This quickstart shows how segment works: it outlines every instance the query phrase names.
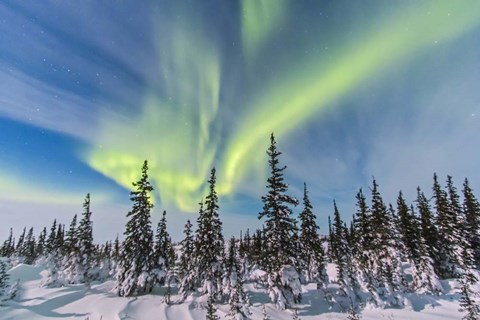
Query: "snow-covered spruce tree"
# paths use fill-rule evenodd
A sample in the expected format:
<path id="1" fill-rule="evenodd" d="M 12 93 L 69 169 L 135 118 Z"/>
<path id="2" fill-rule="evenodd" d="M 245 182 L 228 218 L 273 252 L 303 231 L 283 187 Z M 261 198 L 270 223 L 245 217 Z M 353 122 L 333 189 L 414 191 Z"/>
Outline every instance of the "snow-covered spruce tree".
<path id="1" fill-rule="evenodd" d="M 428 199 L 418 186 L 417 188 L 417 192 L 416 207 L 418 211 L 420 216 L 421 226 L 421 234 L 424 240 L 427 247 L 427 251 L 430 258 L 431 258 L 436 269 L 438 272 L 439 260 L 438 255 L 439 251 L 438 246 L 438 232 L 434 223 L 433 215 L 431 209 Z"/>
<path id="2" fill-rule="evenodd" d="M 21 249 L 20 250 L 20 255 L 23 259 L 23 263 L 27 264 L 31 264 L 30 265 L 34 263 L 36 259 L 36 243 L 35 238 L 33 234 L 33 227 L 31 227 L 26 235 Z"/>
<path id="3" fill-rule="evenodd" d="M 44 257 L 45 251 L 46 240 L 47 236 L 47 231 L 45 226 L 40 233 L 38 237 L 37 246 L 36 245 L 36 250 L 37 262 L 38 260 L 42 261 Z"/>
<path id="4" fill-rule="evenodd" d="M 121 250 L 121 255 L 117 272 L 114 290 L 119 296 L 128 296 L 151 292 L 155 281 L 155 277 L 152 273 L 155 263 L 154 255 L 152 254 L 153 248 L 153 234 L 150 217 L 153 206 L 150 198 L 150 194 L 153 188 L 148 180 L 148 164 L 145 159 L 141 172 L 141 177 L 138 181 L 133 183 L 135 190 L 130 192 L 133 205 L 132 210 L 128 212 L 127 216 L 128 220 L 124 234 L 125 240 Z"/>
<path id="5" fill-rule="evenodd" d="M 204 293 L 208 293 L 208 295 L 216 297 L 221 291 L 223 267 L 224 245 L 224 239 L 222 233 L 222 224 L 219 218 L 218 209 L 218 198 L 215 190 L 216 178 L 216 172 L 214 167 L 211 171 L 209 183 L 209 192 L 205 200 L 205 208 L 201 205 L 199 216 L 197 220 L 198 226 L 196 233 L 194 258 L 196 271 L 197 285 L 201 287 Z"/>
<path id="6" fill-rule="evenodd" d="M 207 307 L 206 312 L 207 310 L 206 319 L 207 320 L 220 320 L 220 316 L 219 318 L 216 314 L 216 310 L 217 311 L 214 304 L 215 302 L 213 295 L 209 295 L 208 298 L 207 303 Z"/>
<path id="7" fill-rule="evenodd" d="M 9 257 L 14 253 L 15 249 L 15 241 L 13 237 L 13 230 L 11 227 L 10 230 L 9 236 L 3 243 L 0 249 L 0 256 L 3 257 Z"/>
<path id="8" fill-rule="evenodd" d="M 473 250 L 464 246 L 462 254 L 462 275 L 460 281 L 461 289 L 460 307 L 459 311 L 466 313 L 463 319 L 467 320 L 480 319 L 480 307 L 478 299 L 477 293 L 475 293 L 472 287 L 476 285 L 478 281 L 477 277 L 478 273 L 474 268 L 474 259 L 475 259 Z"/>
<path id="9" fill-rule="evenodd" d="M 50 230 L 50 232 L 45 245 L 45 259 L 44 263 L 48 271 L 48 275 L 43 284 L 45 286 L 55 287 L 61 284 L 59 277 L 59 271 L 61 271 L 62 255 L 62 248 L 63 242 L 62 238 L 61 224 L 57 224 L 56 220 L 54 220 Z"/>
<path id="10" fill-rule="evenodd" d="M 69 228 L 66 232 L 65 234 L 64 249 L 66 256 L 70 256 L 72 252 L 74 252 L 77 248 L 76 230 L 77 226 L 77 214 L 75 214 L 70 224 Z"/>
<path id="11" fill-rule="evenodd" d="M 322 246 L 322 242 L 319 236 L 318 231 L 319 228 L 316 222 L 316 217 L 313 211 L 313 207 L 308 196 L 308 192 L 306 183 L 304 183 L 303 211 L 299 214 L 300 224 L 300 259 L 305 278 L 307 282 L 314 281 L 319 281 L 323 283 L 327 282 L 326 267 L 325 269 L 326 260 L 325 253 Z"/>
<path id="12" fill-rule="evenodd" d="M 461 227 L 458 220 L 455 203 L 451 204 L 446 193 L 441 187 L 438 181 L 436 173 L 434 175 L 433 196 L 435 201 L 436 219 L 436 224 L 438 228 L 438 240 L 441 245 L 439 247 L 439 275 L 443 278 L 453 278 L 461 275 L 460 264 L 459 258 L 461 257 L 462 252 Z"/>
<path id="13" fill-rule="evenodd" d="M 65 268 L 62 273 L 65 282 L 70 283 L 84 283 L 88 286 L 95 277 L 92 271 L 95 260 L 95 249 L 93 243 L 93 230 L 91 218 L 90 201 L 90 195 L 87 193 L 83 206 L 82 218 L 76 228 L 76 214 L 74 217 L 66 234 L 64 247 L 67 252 L 68 249 L 68 256 L 66 260 Z"/>
<path id="14" fill-rule="evenodd" d="M 419 256 L 418 261 L 412 266 L 413 286 L 414 291 L 418 293 L 439 294 L 443 292 L 443 288 L 439 279 L 435 271 L 434 263 L 428 252 L 428 247 L 423 237 L 421 236 L 418 243 L 418 248 L 417 248 Z"/>
<path id="15" fill-rule="evenodd" d="M 463 208 L 465 215 L 465 230 L 469 246 L 473 251 L 474 258 L 475 264 L 479 269 L 480 265 L 480 204 L 473 193 L 472 189 L 469 185 L 468 179 L 465 179 L 462 192 L 464 200 L 463 203 Z"/>
<path id="16" fill-rule="evenodd" d="M 195 280 L 194 255 L 195 245 L 193 236 L 192 231 L 192 223 L 188 219 L 184 229 L 185 238 L 181 241 L 179 265 L 178 268 L 178 275 L 180 280 L 179 289 L 179 293 L 182 297 L 182 299 L 185 299 L 189 292 L 193 292 L 195 289 Z"/>
<path id="17" fill-rule="evenodd" d="M 400 236 L 406 250 L 406 258 L 418 262 L 420 255 L 418 251 L 421 234 L 419 223 L 414 211 L 410 210 L 405 200 L 401 191 L 397 199 L 397 209 L 399 226 Z"/>
<path id="18" fill-rule="evenodd" d="M 250 305 L 248 297 L 243 288 L 243 284 L 244 282 L 240 270 L 241 269 L 237 254 L 235 238 L 232 237 L 229 243 L 227 256 L 225 263 L 225 272 L 223 282 L 223 293 L 228 297 L 229 309 L 227 316 L 229 319 L 236 320 L 241 320 L 248 319 L 250 314 L 249 305 Z"/>
<path id="19" fill-rule="evenodd" d="M 401 264 L 400 252 L 398 252 L 394 234 L 396 226 L 394 221 L 393 212 L 387 210 L 379 191 L 378 186 L 374 178 L 371 189 L 372 195 L 372 203 L 371 208 L 372 228 L 375 232 L 373 239 L 373 250 L 374 258 L 371 267 L 375 274 L 376 290 L 379 296 L 382 300 L 390 305 L 399 305 L 403 303 L 398 295 L 404 290 L 402 283 Z M 374 293 L 372 297 L 376 297 Z M 376 304 L 379 302 L 377 299 Z"/>
<path id="20" fill-rule="evenodd" d="M 155 236 L 154 257 L 155 255 L 157 277 L 157 281 L 162 285 L 174 278 L 173 270 L 174 272 L 175 257 L 175 253 L 170 236 L 167 230 L 166 211 L 164 210 L 161 218 L 157 226 L 157 231 Z"/>
<path id="21" fill-rule="evenodd" d="M 14 256 L 16 257 L 17 263 L 23 263 L 24 257 L 23 255 L 24 251 L 24 244 L 26 233 L 26 227 L 24 227 L 22 232 L 19 237 L 15 246 Z"/>
<path id="22" fill-rule="evenodd" d="M 0 259 L 0 301 L 6 299 L 7 293 L 8 293 L 7 290 L 9 286 L 9 275 L 6 270 L 7 268 L 6 264 L 2 261 Z"/>
<path id="23" fill-rule="evenodd" d="M 293 242 L 297 230 L 290 206 L 299 204 L 297 200 L 287 194 L 288 190 L 288 186 L 284 181 L 283 172 L 287 166 L 280 167 L 279 162 L 279 157 L 282 153 L 277 150 L 276 142 L 272 132 L 270 140 L 271 144 L 267 151 L 269 167 L 270 167 L 270 176 L 267 180 L 267 194 L 262 196 L 263 208 L 259 215 L 259 219 L 265 218 L 264 224 L 265 232 L 265 240 L 264 251 L 268 257 L 268 262 L 266 266 L 266 270 L 268 274 L 268 292 L 271 299 L 280 309 L 288 308 L 301 300 L 301 290 L 298 271 L 293 267 L 297 264 L 298 255 L 296 243 Z"/>

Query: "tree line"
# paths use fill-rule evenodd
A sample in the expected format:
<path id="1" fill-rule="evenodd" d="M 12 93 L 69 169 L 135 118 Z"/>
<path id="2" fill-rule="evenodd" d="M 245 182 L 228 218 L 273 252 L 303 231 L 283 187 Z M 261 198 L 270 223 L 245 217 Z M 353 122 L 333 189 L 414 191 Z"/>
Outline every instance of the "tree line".
<path id="1" fill-rule="evenodd" d="M 465 314 L 465 319 L 477 319 L 480 314 L 473 287 L 477 280 L 480 261 L 480 205 L 466 178 L 459 193 L 451 176 L 447 177 L 446 186 L 442 187 L 434 173 L 431 199 L 418 187 L 417 197 L 413 204 L 408 204 L 401 191 L 394 205 L 384 203 L 375 178 L 369 190 L 369 201 L 361 188 L 356 195 L 356 210 L 348 225 L 343 219 L 334 200 L 333 205 L 333 216 L 328 218 L 328 235 L 321 237 L 306 183 L 300 213 L 296 219 L 292 209 L 301 203 L 289 194 L 288 185 L 284 180 L 285 166 L 280 164 L 280 153 L 273 134 L 267 151 L 269 171 L 265 195 L 261 197 L 263 208 L 257 217 L 263 221 L 263 226 L 250 234 L 250 230 L 228 240 L 224 239 L 216 189 L 216 169 L 212 168 L 208 182 L 208 195 L 200 202 L 195 231 L 190 219 L 185 225 L 183 241 L 173 243 L 168 232 L 165 210 L 154 232 L 151 221 L 152 200 L 151 195 L 153 188 L 148 179 L 148 161 L 143 162 L 140 180 L 133 183 L 131 194 L 132 208 L 127 214 L 128 221 L 125 228 L 123 241 L 117 240 L 100 245 L 93 242 L 90 202 L 90 195 L 86 195 L 80 221 L 74 216 L 68 229 L 54 221 L 49 231 L 45 227 L 35 239 L 33 228 L 23 230 L 17 241 L 13 239 L 13 230 L 0 248 L 0 256 L 9 257 L 12 261 L 45 265 L 50 272 L 44 286 L 55 286 L 84 283 L 88 286 L 94 281 L 115 280 L 114 291 L 120 296 L 133 296 L 150 293 L 156 286 L 163 289 L 165 303 L 180 303 L 191 294 L 204 294 L 208 296 L 207 319 L 216 319 L 215 303 L 228 303 L 230 307 L 229 317 L 233 319 L 248 319 L 250 302 L 244 284 L 252 281 L 264 287 L 272 302 L 282 309 L 291 308 L 301 301 L 302 285 L 314 282 L 327 302 L 349 312 L 349 319 L 358 319 L 358 310 L 367 305 L 379 307 L 403 307 L 405 293 L 440 294 L 444 291 L 440 279 L 460 278 L 461 307 Z M 334 263 L 337 271 L 336 279 L 329 279 L 326 271 L 327 263 Z M 181 299 L 170 301 L 173 290 Z"/>

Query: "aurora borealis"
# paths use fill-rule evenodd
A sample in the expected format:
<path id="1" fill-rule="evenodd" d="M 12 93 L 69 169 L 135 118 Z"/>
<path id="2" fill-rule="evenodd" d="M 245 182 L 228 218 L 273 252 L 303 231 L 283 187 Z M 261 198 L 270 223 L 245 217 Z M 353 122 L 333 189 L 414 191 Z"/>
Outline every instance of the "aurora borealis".
<path id="1" fill-rule="evenodd" d="M 196 212 L 203 195 L 208 173 L 213 166 L 217 168 L 218 190 L 224 201 L 225 220 L 255 220 L 260 196 L 263 192 L 266 164 L 265 151 L 270 133 L 274 131 L 288 167 L 287 178 L 297 196 L 304 181 L 309 185 L 322 225 L 331 211 L 331 200 L 336 199 L 345 215 L 351 215 L 351 200 L 356 189 L 367 186 L 374 175 L 387 199 L 403 188 L 407 196 L 420 184 L 427 190 L 434 170 L 441 175 L 451 174 L 459 180 L 468 175 L 475 190 L 480 189 L 478 166 L 480 162 L 480 90 L 480 3 L 474 0 L 456 1 L 319 1 L 255 0 L 233 1 L 189 1 L 56 2 L 42 3 L 6 1 L 0 4 L 0 122 L 3 133 L 0 142 L 0 215 L 8 216 L 9 223 L 0 232 L 4 233 L 11 224 L 21 226 L 26 222 L 13 218 L 13 212 L 30 212 L 41 203 L 44 213 L 35 223 L 43 222 L 57 204 L 70 205 L 78 211 L 85 193 L 92 192 L 92 202 L 98 201 L 103 220 L 123 219 L 125 212 L 117 212 L 119 203 L 128 206 L 128 189 L 139 174 L 142 161 L 148 158 L 158 211 L 166 209 L 183 222 L 186 213 Z"/>

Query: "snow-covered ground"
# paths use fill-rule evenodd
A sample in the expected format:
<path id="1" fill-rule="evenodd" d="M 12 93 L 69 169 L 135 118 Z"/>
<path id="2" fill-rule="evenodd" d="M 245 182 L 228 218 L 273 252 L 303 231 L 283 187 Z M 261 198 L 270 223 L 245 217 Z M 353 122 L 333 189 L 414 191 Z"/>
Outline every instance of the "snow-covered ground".
<path id="1" fill-rule="evenodd" d="M 74 285 L 57 288 L 41 288 L 42 279 L 48 274 L 42 267 L 20 264 L 9 271 L 12 283 L 20 278 L 20 285 L 17 297 L 13 301 L 9 301 L 0 307 L 0 319 L 31 320 L 46 319 L 116 320 L 123 319 L 155 320 L 162 319 L 205 319 L 206 296 L 191 296 L 181 304 L 176 304 L 177 296 L 172 295 L 172 304 L 168 305 L 162 302 L 164 292 L 160 289 L 152 294 L 133 298 L 121 298 L 110 292 L 114 281 L 93 284 L 89 290 L 84 285 Z M 362 319 L 394 319 L 399 320 L 432 319 L 461 319 L 463 315 L 458 310 L 459 306 L 457 288 L 457 281 L 442 281 L 446 293 L 441 296 L 415 295 L 406 295 L 408 306 L 403 309 L 364 309 L 361 313 Z M 347 319 L 347 314 L 338 312 L 334 305 L 332 309 L 313 283 L 303 287 L 303 302 L 297 306 L 300 319 Z M 293 314 L 290 310 L 282 311 L 274 308 L 263 289 L 257 287 L 253 284 L 247 284 L 246 288 L 250 296 L 251 303 L 252 319 L 262 319 L 262 306 L 266 305 L 266 310 L 271 319 L 292 319 Z M 223 320 L 228 310 L 228 304 L 217 304 L 217 315 Z M 330 264 L 328 272 L 333 278 L 334 270 Z"/>

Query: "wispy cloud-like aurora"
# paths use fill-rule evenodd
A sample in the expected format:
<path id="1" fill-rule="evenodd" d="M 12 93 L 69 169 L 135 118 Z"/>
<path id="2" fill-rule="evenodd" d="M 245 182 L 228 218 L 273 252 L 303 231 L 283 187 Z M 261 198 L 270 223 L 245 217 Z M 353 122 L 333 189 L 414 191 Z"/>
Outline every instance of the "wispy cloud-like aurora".
<path id="1" fill-rule="evenodd" d="M 112 121 L 107 116 L 100 121 L 102 132 L 98 140 L 102 147 L 95 147 L 84 154 L 85 161 L 93 168 L 126 187 L 131 187 L 131 183 L 138 175 L 141 162 L 147 158 L 150 163 L 150 175 L 164 205 L 177 207 L 183 211 L 196 211 L 198 202 L 203 196 L 206 178 L 211 167 L 216 166 L 218 170 L 219 193 L 226 195 L 232 194 L 248 173 L 254 169 L 263 153 L 269 133 L 273 131 L 279 138 L 286 135 L 333 102 L 354 90 L 358 85 L 384 72 L 386 68 L 397 67 L 407 61 L 412 55 L 442 42 L 454 40 L 480 24 L 480 3 L 476 1 L 469 2 L 471 10 L 464 10 L 466 2 L 431 1 L 420 5 L 414 11 L 409 8 L 396 14 L 387 21 L 381 21 L 382 28 L 365 32 L 327 65 L 318 63 L 318 59 L 308 59 L 303 63 L 279 66 L 279 76 L 274 82 L 268 82 L 242 103 L 242 108 L 248 110 L 238 115 L 232 132 L 227 136 L 220 136 L 222 122 L 218 116 L 222 89 L 220 50 L 206 33 L 189 24 L 174 24 L 170 38 L 161 40 L 159 45 L 160 67 L 158 71 L 162 76 L 163 89 L 159 91 L 153 89 L 148 92 L 140 115 L 125 121 Z M 260 21 L 261 15 L 255 15 L 248 0 L 244 5 L 242 35 L 247 59 L 264 49 L 262 44 L 274 30 L 274 26 L 285 13 L 284 3 L 268 8 L 271 20 L 266 24 Z"/>
<path id="2" fill-rule="evenodd" d="M 412 54 L 433 46 L 438 42 L 450 41 L 466 33 L 480 24 L 480 2 L 470 1 L 470 10 L 465 10 L 465 2 L 432 1 L 423 4 L 412 11 L 399 12 L 393 21 L 383 21 L 381 30 L 373 30 L 364 36 L 341 54 L 326 69 L 316 60 L 308 61 L 303 67 L 283 75 L 278 82 L 270 85 L 252 104 L 251 111 L 246 117 L 245 126 L 241 126 L 228 142 L 224 160 L 221 191 L 229 194 L 248 171 L 252 170 L 252 164 L 258 163 L 253 160 L 259 156 L 258 150 L 264 149 L 266 138 L 273 130 L 278 137 L 284 136 L 306 121 L 315 113 L 320 111 L 364 81 L 382 73 L 385 69 L 406 61 Z"/>

